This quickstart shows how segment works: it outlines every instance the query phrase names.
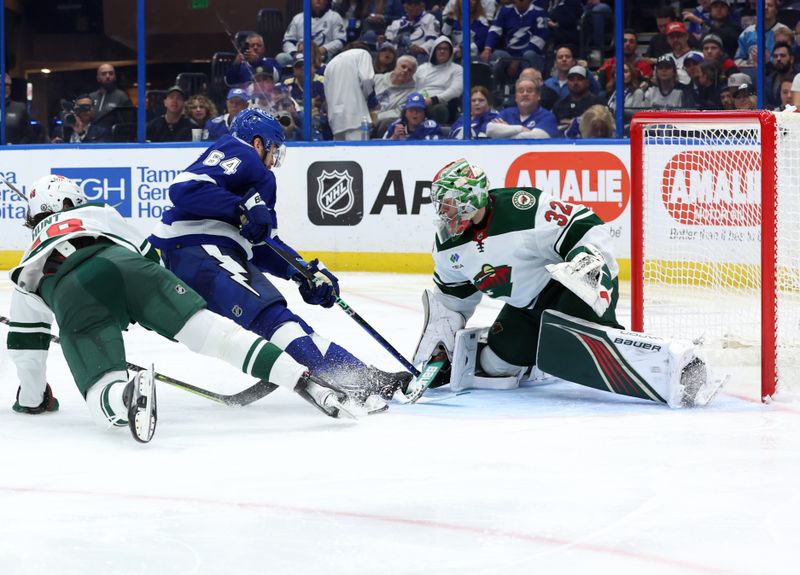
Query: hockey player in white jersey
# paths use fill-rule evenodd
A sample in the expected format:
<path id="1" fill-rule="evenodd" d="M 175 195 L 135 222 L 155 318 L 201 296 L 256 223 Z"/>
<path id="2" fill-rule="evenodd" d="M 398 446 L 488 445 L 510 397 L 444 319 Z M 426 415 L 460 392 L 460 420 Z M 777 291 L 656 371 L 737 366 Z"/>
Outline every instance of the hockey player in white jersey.
<path id="1" fill-rule="evenodd" d="M 413 360 L 418 364 L 446 357 L 452 360 L 451 387 L 515 388 L 524 372 L 533 366 L 552 376 L 605 391 L 668 404 L 672 407 L 688 407 L 707 404 L 721 383 L 710 380 L 693 344 L 624 330 L 614 315 L 618 298 L 618 269 L 606 224 L 584 205 L 568 203 L 532 187 L 490 189 L 484 170 L 462 158 L 443 167 L 433 179 L 432 198 L 438 217 L 434 251 L 434 290 L 425 292 L 423 299 L 427 320 Z M 484 294 L 506 303 L 488 331 L 486 345 L 480 346 L 476 331 L 463 329 Z M 447 383 L 447 369 L 434 385 Z"/>
<path id="2" fill-rule="evenodd" d="M 122 330 L 134 321 L 199 353 L 222 359 L 248 374 L 295 391 L 326 414 L 335 417 L 349 414 L 349 397 L 334 385 L 309 375 L 307 369 L 271 343 L 206 309 L 206 302 L 179 278 L 159 265 L 156 250 L 111 206 L 89 203 L 74 181 L 52 174 L 36 181 L 29 192 L 27 226 L 32 228 L 33 242 L 9 276 L 16 287 L 12 295 L 7 345 L 21 382 L 13 409 L 19 413 L 37 414 L 58 410 L 58 404 L 46 379 L 46 363 L 53 315 L 59 325 L 63 354 L 94 419 L 103 426 L 129 426 L 135 439 L 148 443 L 155 430 L 157 415 L 153 371 L 142 371 L 128 378 Z"/>

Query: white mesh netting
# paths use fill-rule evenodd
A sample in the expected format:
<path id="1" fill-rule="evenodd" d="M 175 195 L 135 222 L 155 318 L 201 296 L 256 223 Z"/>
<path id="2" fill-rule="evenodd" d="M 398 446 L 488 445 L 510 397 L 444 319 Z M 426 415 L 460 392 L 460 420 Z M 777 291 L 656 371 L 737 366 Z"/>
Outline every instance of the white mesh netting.
<path id="1" fill-rule="evenodd" d="M 644 330 L 658 335 L 702 341 L 705 355 L 717 366 L 760 366 L 761 318 L 761 127 L 758 118 L 722 120 L 718 118 L 676 122 L 666 118 L 643 128 L 643 259 L 644 269 L 643 304 Z M 778 114 L 777 142 L 764 148 L 777 155 L 776 215 L 777 236 L 776 325 L 769 329 L 778 330 L 778 347 L 776 355 L 779 394 L 790 396 L 789 374 L 798 368 L 798 345 L 800 341 L 800 187 L 800 114 Z M 765 198 L 773 198 L 772 190 L 765 191 Z"/>

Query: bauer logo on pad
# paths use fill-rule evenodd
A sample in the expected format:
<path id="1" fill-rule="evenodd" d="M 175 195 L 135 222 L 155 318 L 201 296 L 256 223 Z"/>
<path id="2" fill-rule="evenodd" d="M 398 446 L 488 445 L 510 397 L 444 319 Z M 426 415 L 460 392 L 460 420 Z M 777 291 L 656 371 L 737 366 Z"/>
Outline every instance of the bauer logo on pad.
<path id="1" fill-rule="evenodd" d="M 315 162 L 310 165 L 307 172 L 308 208 L 309 219 L 313 224 L 323 226 L 350 226 L 357 225 L 363 219 L 363 173 L 360 165 L 355 162 L 344 161 L 340 162 Z"/>
<path id="2" fill-rule="evenodd" d="M 115 207 L 121 215 L 129 218 L 132 214 L 132 185 L 130 168 L 115 167 L 111 168 L 105 167 L 98 168 L 94 167 L 65 168 L 53 167 L 50 173 L 59 174 L 71 179 L 79 186 L 90 202 L 101 202 Z"/>

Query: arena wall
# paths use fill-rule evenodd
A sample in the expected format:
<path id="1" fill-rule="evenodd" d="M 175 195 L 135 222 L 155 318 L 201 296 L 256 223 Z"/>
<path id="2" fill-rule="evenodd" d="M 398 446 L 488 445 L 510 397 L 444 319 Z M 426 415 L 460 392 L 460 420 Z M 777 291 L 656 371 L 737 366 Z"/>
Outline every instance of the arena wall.
<path id="1" fill-rule="evenodd" d="M 348 145 L 290 144 L 285 163 L 277 170 L 279 231 L 281 237 L 304 254 L 314 254 L 335 270 L 430 272 L 434 214 L 429 200 L 431 178 L 444 163 L 463 156 L 485 168 L 493 187 L 531 185 L 553 192 L 562 199 L 590 206 L 609 223 L 621 264 L 621 278 L 628 278 L 630 251 L 630 155 L 627 139 L 564 144 L 481 144 L 438 142 L 434 145 L 381 145 L 380 141 Z M 194 144 L 147 145 L 143 146 L 98 145 L 82 147 L 4 147 L 0 152 L 0 175 L 27 193 L 30 183 L 45 173 L 60 173 L 77 180 L 89 197 L 113 205 L 145 234 L 170 204 L 167 189 L 172 178 L 197 157 L 204 147 Z M 8 269 L 17 263 L 28 242 L 28 232 L 22 225 L 27 205 L 0 183 L 0 267 Z"/>

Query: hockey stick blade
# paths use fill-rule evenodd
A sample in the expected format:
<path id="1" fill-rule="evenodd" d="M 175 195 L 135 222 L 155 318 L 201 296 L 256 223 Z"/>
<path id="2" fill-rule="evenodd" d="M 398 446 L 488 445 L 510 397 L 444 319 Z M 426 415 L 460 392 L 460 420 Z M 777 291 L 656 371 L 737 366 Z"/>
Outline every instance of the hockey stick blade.
<path id="1" fill-rule="evenodd" d="M 440 371 L 446 366 L 446 360 L 437 360 L 431 361 L 424 365 L 418 376 L 409 383 L 405 394 L 405 398 L 408 403 L 414 403 L 418 401 L 433 382 Z"/>
<path id="2" fill-rule="evenodd" d="M 154 378 L 159 381 L 219 403 L 229 406 L 245 406 L 262 398 L 274 391 L 278 386 L 260 379 L 253 385 L 237 393 L 228 395 L 215 392 L 184 382 L 155 371 Z M 136 372 L 146 369 L 133 363 L 126 362 L 126 369 Z M 51 334 L 50 339 L 53 343 L 60 344 L 60 337 Z M 0 316 L 0 323 L 10 325 L 10 319 L 4 316 Z"/>

